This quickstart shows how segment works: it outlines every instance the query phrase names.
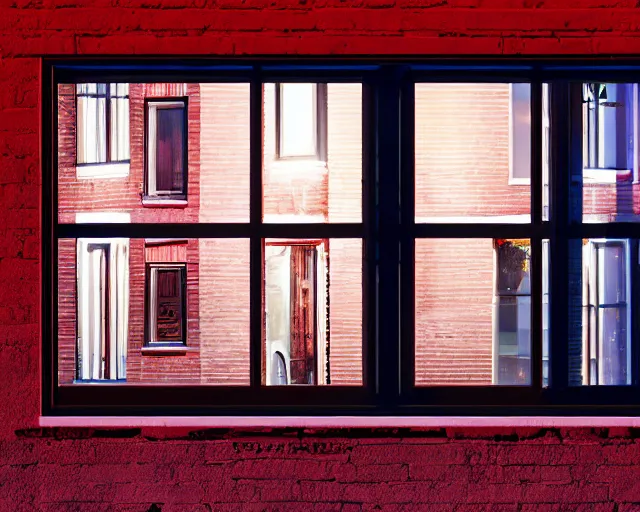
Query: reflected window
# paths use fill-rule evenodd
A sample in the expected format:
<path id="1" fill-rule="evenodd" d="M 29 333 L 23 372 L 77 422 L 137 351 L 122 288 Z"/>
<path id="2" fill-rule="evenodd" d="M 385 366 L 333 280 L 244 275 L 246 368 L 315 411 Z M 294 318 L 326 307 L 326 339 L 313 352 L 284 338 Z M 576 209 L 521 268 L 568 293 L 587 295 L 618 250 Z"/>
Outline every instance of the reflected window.
<path id="1" fill-rule="evenodd" d="M 530 185 L 531 137 L 531 85 L 527 83 L 518 83 L 514 84 L 510 84 L 510 131 L 511 135 L 510 154 L 510 165 L 509 184 Z"/>
<path id="2" fill-rule="evenodd" d="M 583 383 L 593 385 L 627 385 L 631 383 L 630 307 L 628 294 L 630 279 L 628 242 L 624 240 L 585 240 L 583 247 L 583 297 L 585 318 L 583 324 Z"/>
<path id="3" fill-rule="evenodd" d="M 187 316 L 186 305 L 186 294 L 187 272 L 186 264 L 188 243 L 181 241 L 167 241 L 148 239 L 145 246 L 147 302 L 147 323 L 146 328 L 148 344 L 186 344 L 186 320 Z"/>
<path id="4" fill-rule="evenodd" d="M 304 83 L 278 83 L 276 87 L 276 116 L 277 158 L 302 158 L 326 161 L 326 133 L 327 99 L 326 84 Z"/>
<path id="5" fill-rule="evenodd" d="M 593 83 L 585 83 L 583 87 L 583 160 L 585 181 L 613 183 L 620 181 L 629 181 L 633 178 L 634 164 L 634 112 L 637 107 L 637 98 L 638 90 L 635 84 Z"/>
<path id="6" fill-rule="evenodd" d="M 97 239 L 79 239 L 77 243 L 77 280 L 78 307 L 77 372 L 75 377 L 79 380 L 109 380 L 124 379 L 126 375 L 126 360 L 128 329 L 127 313 L 128 309 L 128 241 L 123 239 L 108 241 Z"/>
<path id="7" fill-rule="evenodd" d="M 328 341 L 325 327 L 328 315 L 326 291 L 326 263 L 323 244 L 317 245 L 266 245 L 265 280 L 266 314 L 266 339 L 267 361 L 271 367 L 266 369 L 270 378 L 269 385 L 317 385 L 330 383 L 326 362 Z"/>
<path id="8" fill-rule="evenodd" d="M 147 102 L 147 169 L 146 194 L 148 198 L 186 200 L 187 144 L 187 113 L 185 100 L 172 100 L 154 101 Z"/>
<path id="9" fill-rule="evenodd" d="M 76 136 L 77 144 L 76 158 L 78 164 L 95 164 L 128 161 L 130 157 L 129 122 L 129 84 L 123 83 L 98 84 L 94 82 L 76 85 L 77 103 L 77 110 L 76 114 L 77 124 Z"/>
<path id="10" fill-rule="evenodd" d="M 526 240 L 497 239 L 495 243 L 496 253 L 496 291 L 494 299 L 495 311 L 494 345 L 497 349 L 497 355 L 494 359 L 494 379 L 498 385 L 525 385 L 530 383 L 531 307 L 530 266 L 530 241 Z"/>

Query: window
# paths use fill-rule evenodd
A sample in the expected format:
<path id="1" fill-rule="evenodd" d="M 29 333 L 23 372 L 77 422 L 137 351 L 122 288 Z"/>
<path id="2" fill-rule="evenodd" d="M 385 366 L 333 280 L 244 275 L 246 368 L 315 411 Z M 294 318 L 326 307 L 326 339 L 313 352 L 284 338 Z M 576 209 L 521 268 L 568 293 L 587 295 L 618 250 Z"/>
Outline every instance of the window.
<path id="1" fill-rule="evenodd" d="M 186 344 L 185 324 L 186 312 L 186 266 L 182 264 L 147 264 L 148 284 L 148 344 Z"/>
<path id="2" fill-rule="evenodd" d="M 585 312 L 583 350 L 584 354 L 583 383 L 593 385 L 628 385 L 631 381 L 631 347 L 630 342 L 631 306 L 629 299 L 630 280 L 628 243 L 623 240 L 584 240 L 583 253 L 583 290 Z"/>
<path id="3" fill-rule="evenodd" d="M 80 381 L 119 380 L 126 378 L 127 343 L 128 331 L 128 240 L 79 239 L 77 245 L 77 292 L 79 296 L 77 312 L 78 318 L 77 328 L 78 332 L 76 379 Z"/>
<path id="4" fill-rule="evenodd" d="M 299 158 L 326 161 L 326 131 L 327 97 L 326 84 L 304 83 L 277 83 L 276 88 L 276 112 L 277 154 L 278 158 Z"/>
<path id="5" fill-rule="evenodd" d="M 146 194 L 147 199 L 174 200 L 186 200 L 187 186 L 187 117 L 186 99 L 177 100 L 147 101 L 147 161 Z"/>
<path id="6" fill-rule="evenodd" d="M 640 416 L 640 323 L 634 298 L 640 277 L 637 184 L 623 176 L 636 169 L 636 84 L 640 60 L 619 67 L 610 59 L 579 65 L 576 60 L 418 60 L 414 61 L 333 59 L 329 65 L 313 59 L 281 62 L 274 58 L 203 63 L 185 60 L 121 61 L 64 66 L 46 60 L 44 67 L 43 186 L 43 415 L 203 415 L 219 417 L 316 416 L 411 418 L 434 416 Z M 130 111 L 132 167 L 129 180 L 83 183 L 51 156 L 69 152 L 66 137 L 82 121 L 66 115 L 75 88 L 85 82 L 114 83 L 125 75 L 141 104 Z M 613 182 L 589 182 L 591 165 L 603 176 L 617 175 Z"/>
<path id="7" fill-rule="evenodd" d="M 584 167 L 583 176 L 586 181 L 612 183 L 619 181 L 630 181 L 634 175 L 636 167 L 634 163 L 635 135 L 637 128 L 637 119 L 638 90 L 637 84 L 605 83 L 584 83 L 583 88 L 583 135 Z"/>
<path id="8" fill-rule="evenodd" d="M 77 123 L 76 132 L 77 136 L 76 153 L 79 177 L 116 177 L 128 174 L 128 167 L 124 165 L 115 165 L 110 169 L 92 169 L 85 167 L 89 164 L 121 164 L 128 163 L 130 151 L 129 126 L 129 83 L 86 83 L 77 85 L 76 90 L 77 99 L 76 114 Z"/>
<path id="9" fill-rule="evenodd" d="M 189 240 L 146 239 L 145 243 L 144 252 L 146 267 L 145 277 L 146 281 L 146 336 L 145 341 L 148 346 L 173 345 L 186 345 L 187 341 L 186 327 L 187 317 L 187 267 L 186 263 L 189 244 Z"/>
<path id="10" fill-rule="evenodd" d="M 531 115 L 530 84 L 510 84 L 510 123 L 511 139 L 509 147 L 510 149 L 510 165 L 509 184 L 517 184 L 526 185 L 530 184 L 531 133 Z"/>
<path id="11" fill-rule="evenodd" d="M 530 383 L 531 329 L 530 246 L 529 240 L 513 240 L 497 239 L 496 246 L 495 341 L 497 348 L 497 360 L 494 361 L 497 383 L 504 385 L 521 385 Z"/>

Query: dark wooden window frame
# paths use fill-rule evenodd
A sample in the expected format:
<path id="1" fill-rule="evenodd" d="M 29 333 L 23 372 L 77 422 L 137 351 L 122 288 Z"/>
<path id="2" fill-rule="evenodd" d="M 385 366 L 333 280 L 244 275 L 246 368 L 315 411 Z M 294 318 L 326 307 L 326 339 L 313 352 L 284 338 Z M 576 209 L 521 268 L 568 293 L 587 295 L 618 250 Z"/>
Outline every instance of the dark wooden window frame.
<path id="1" fill-rule="evenodd" d="M 145 337 L 144 342 L 145 347 L 174 348 L 186 347 L 188 343 L 188 334 L 187 329 L 188 321 L 187 268 L 187 262 L 147 262 L 145 265 L 145 287 L 144 328 Z M 152 269 L 157 269 L 157 271 L 168 270 L 174 270 L 179 271 L 180 279 L 180 286 L 182 295 L 181 308 L 182 319 L 181 332 L 181 340 L 168 342 L 166 341 L 152 341 L 150 319 L 152 312 L 150 308 L 151 304 L 151 295 L 153 291 L 151 287 L 151 275 Z"/>
<path id="2" fill-rule="evenodd" d="M 77 151 L 76 154 L 76 167 L 94 166 L 119 163 L 118 164 L 130 163 L 130 159 L 120 160 L 111 160 L 111 147 L 112 143 L 111 138 L 111 99 L 125 99 L 129 100 L 129 94 L 121 96 L 117 94 L 117 87 L 115 96 L 111 94 L 111 84 L 116 84 L 116 82 L 88 82 L 96 84 L 96 94 L 79 94 L 77 91 L 77 85 L 76 83 L 75 98 L 76 130 L 78 125 L 77 121 L 78 103 L 78 98 L 82 97 L 95 98 L 105 98 L 105 107 L 106 153 L 106 158 L 104 162 L 77 162 Z M 105 86 L 106 94 L 99 94 L 97 87 L 103 83 Z M 77 141 L 77 133 L 76 138 Z"/>
<path id="3" fill-rule="evenodd" d="M 42 411 L 44 416 L 94 415 L 178 415 L 249 416 L 272 416 L 469 416 L 640 416 L 640 337 L 633 335 L 632 384 L 628 386 L 571 386 L 569 380 L 569 338 L 576 328 L 569 319 L 577 297 L 567 277 L 584 238 L 640 238 L 640 223 L 589 224 L 582 221 L 582 216 L 582 148 L 582 82 L 638 82 L 640 56 L 552 58 L 535 56 L 514 58 L 459 57 L 303 58 L 274 57 L 254 59 L 134 59 L 44 59 L 42 76 L 43 232 L 43 392 Z M 249 238 L 251 259 L 250 312 L 250 384 L 246 386 L 200 386 L 62 385 L 58 384 L 57 309 L 57 277 L 58 239 L 83 237 L 172 238 Z M 61 224 L 57 222 L 57 85 L 84 82 L 218 82 L 250 84 L 250 221 L 246 223 L 174 224 Z M 415 286 L 414 245 L 418 238 L 527 238 L 531 240 L 532 386 L 419 387 L 414 386 Z M 531 221 L 526 224 L 486 223 L 415 223 L 414 153 L 415 149 L 414 88 L 417 82 L 531 83 Z M 363 386 L 295 386 L 269 387 L 261 385 L 262 354 L 264 239 L 360 238 L 363 244 Z M 339 224 L 265 224 L 262 220 L 263 83 L 293 82 L 363 83 L 363 223 Z M 550 284 L 549 298 L 551 305 L 549 387 L 542 387 L 542 240 L 549 240 Z M 542 83 L 550 83 L 550 197 L 549 220 L 543 219 L 542 142 Z M 640 332 L 638 302 L 632 305 L 632 333 Z M 639 268 L 632 269 L 632 278 L 637 284 Z"/>
<path id="4" fill-rule="evenodd" d="M 188 123 L 188 97 L 184 96 L 178 97 L 147 97 L 144 101 L 144 175 L 144 184 L 143 201 L 151 201 L 161 203 L 164 201 L 186 201 L 188 197 Z M 182 191 L 178 193 L 164 194 L 151 194 L 149 188 L 150 165 L 149 156 L 149 116 L 150 104 L 162 104 L 164 103 L 183 103 L 183 117 L 183 171 L 182 176 L 183 180 Z"/>

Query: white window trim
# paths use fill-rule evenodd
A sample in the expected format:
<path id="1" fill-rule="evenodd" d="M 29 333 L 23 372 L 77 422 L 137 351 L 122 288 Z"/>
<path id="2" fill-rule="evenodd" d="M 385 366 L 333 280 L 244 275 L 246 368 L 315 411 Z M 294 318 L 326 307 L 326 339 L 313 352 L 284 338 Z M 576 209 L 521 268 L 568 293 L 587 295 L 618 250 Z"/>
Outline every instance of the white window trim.
<path id="1" fill-rule="evenodd" d="M 616 184 L 618 175 L 624 175 L 631 174 L 633 177 L 633 171 L 629 169 L 617 169 L 595 168 L 584 168 L 583 171 L 582 179 L 584 183 Z M 632 179 L 627 182 L 631 183 Z"/>
<path id="2" fill-rule="evenodd" d="M 182 100 L 174 101 L 150 101 L 147 103 L 148 113 L 147 140 L 147 158 L 148 163 L 146 171 L 147 173 L 147 188 L 145 200 L 150 199 L 162 200 L 166 197 L 169 201 L 173 197 L 168 194 L 158 194 L 156 187 L 156 135 L 157 113 L 158 107 L 173 108 L 171 107 L 187 109 L 186 102 Z M 184 130 L 188 130 L 187 125 Z"/>
<path id="3" fill-rule="evenodd" d="M 130 223 L 130 213 L 124 212 L 84 212 L 76 214 L 76 224 L 91 223 Z"/>
<path id="4" fill-rule="evenodd" d="M 127 162 L 123 163 L 114 163 L 92 164 L 78 164 L 76 168 L 76 175 L 77 179 L 99 179 L 122 178 L 128 177 L 130 172 L 130 163 Z"/>

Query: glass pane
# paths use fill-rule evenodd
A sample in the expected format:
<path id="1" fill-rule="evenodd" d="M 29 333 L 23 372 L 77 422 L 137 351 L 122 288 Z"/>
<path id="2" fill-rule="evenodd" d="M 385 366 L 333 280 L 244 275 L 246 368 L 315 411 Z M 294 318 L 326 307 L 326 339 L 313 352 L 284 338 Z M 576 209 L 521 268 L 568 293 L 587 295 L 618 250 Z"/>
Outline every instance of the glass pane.
<path id="1" fill-rule="evenodd" d="M 415 246 L 416 310 L 416 385 L 529 385 L 531 380 L 530 366 L 531 348 L 530 240 L 504 239 L 418 239 Z"/>
<path id="2" fill-rule="evenodd" d="M 131 223 L 249 222 L 249 164 L 250 160 L 249 127 L 250 107 L 248 83 L 203 84 L 191 83 L 135 83 L 129 84 L 110 84 L 110 92 L 117 92 L 119 96 L 128 94 L 129 99 L 112 98 L 107 104 L 106 98 L 77 97 L 76 89 L 97 93 L 95 83 L 80 87 L 75 84 L 59 84 L 58 89 L 58 219 L 60 223 L 76 223 L 78 215 L 94 212 L 104 212 L 127 215 Z M 150 202 L 140 195 L 144 188 L 148 156 L 145 151 L 145 141 L 148 137 L 148 122 L 145 104 L 162 98 L 182 101 L 186 96 L 188 113 L 187 138 L 188 158 L 187 169 L 188 181 L 186 203 L 170 205 Z M 170 191 L 178 187 L 171 172 L 166 176 L 161 171 L 159 184 Z M 107 105 L 110 116 L 109 127 L 106 118 Z M 107 163 L 107 135 L 110 143 Z"/>
<path id="3" fill-rule="evenodd" d="M 580 241 L 572 241 L 571 250 L 578 255 L 571 258 L 570 281 L 581 284 L 579 288 L 572 287 L 569 350 L 569 382 L 573 385 L 631 385 L 631 344 L 630 331 L 633 290 L 628 288 L 631 284 L 630 259 L 635 258 L 638 249 L 636 240 L 614 239 L 586 239 L 579 245 Z M 578 314 L 580 304 L 583 313 Z"/>
<path id="4" fill-rule="evenodd" d="M 184 145 L 184 108 L 158 108 L 156 115 L 157 130 L 156 134 L 155 175 L 156 182 L 155 187 L 157 193 L 168 192 L 182 192 L 184 188 L 184 170 L 183 159 L 185 150 Z"/>
<path id="5" fill-rule="evenodd" d="M 543 82 L 542 87 L 542 171 L 543 193 L 543 204 L 542 221 L 549 221 L 550 195 L 550 107 L 550 89 L 549 84 Z"/>
<path id="6" fill-rule="evenodd" d="M 78 164 L 89 164 L 106 162 L 106 104 L 104 98 L 89 96 L 78 96 L 77 101 L 77 106 L 76 123 L 77 127 L 76 138 L 77 149 L 76 154 Z M 69 117 L 65 115 L 61 118 L 65 120 Z"/>
<path id="7" fill-rule="evenodd" d="M 542 345 L 543 359 L 542 368 L 543 380 L 542 387 L 548 387 L 550 379 L 550 331 L 550 304 L 549 297 L 550 289 L 549 285 L 550 277 L 550 270 L 549 257 L 550 245 L 549 240 L 543 240 L 542 243 L 542 298 L 543 306 L 542 310 L 543 330 L 543 347 Z"/>
<path id="8" fill-rule="evenodd" d="M 130 151 L 129 112 L 129 100 L 125 98 L 115 98 L 110 100 L 111 115 L 110 128 L 110 135 L 111 153 L 110 157 L 113 162 L 129 160 Z"/>
<path id="9" fill-rule="evenodd" d="M 280 127 L 278 152 L 280 158 L 293 157 L 308 157 L 320 160 L 322 155 L 318 155 L 318 124 L 317 85 L 310 83 L 284 83 L 279 85 L 279 97 L 280 107 L 278 115 Z"/>
<path id="10" fill-rule="evenodd" d="M 265 324 L 263 362 L 263 385 L 362 385 L 362 241 L 355 239 L 306 240 L 268 239 L 265 245 Z"/>
<path id="11" fill-rule="evenodd" d="M 583 170 L 583 222 L 604 222 L 637 221 L 640 208 L 633 195 L 637 195 L 638 165 L 637 131 L 638 121 L 638 84 L 622 83 L 583 83 L 582 88 Z"/>
<path id="12" fill-rule="evenodd" d="M 362 84 L 268 83 L 263 86 L 264 105 L 263 189 L 264 193 L 263 220 L 268 223 L 299 223 L 362 222 Z"/>
<path id="13" fill-rule="evenodd" d="M 249 385 L 249 241 L 245 239 L 202 239 L 172 240 L 109 238 L 58 240 L 58 314 L 59 382 L 63 385 L 81 381 L 119 381 L 123 383 L 241 385 Z"/>
<path id="14" fill-rule="evenodd" d="M 530 86 L 525 84 L 421 83 L 415 85 L 415 180 L 416 222 L 530 222 Z"/>

